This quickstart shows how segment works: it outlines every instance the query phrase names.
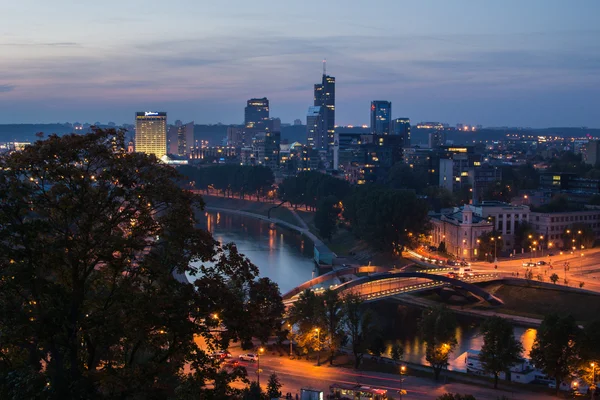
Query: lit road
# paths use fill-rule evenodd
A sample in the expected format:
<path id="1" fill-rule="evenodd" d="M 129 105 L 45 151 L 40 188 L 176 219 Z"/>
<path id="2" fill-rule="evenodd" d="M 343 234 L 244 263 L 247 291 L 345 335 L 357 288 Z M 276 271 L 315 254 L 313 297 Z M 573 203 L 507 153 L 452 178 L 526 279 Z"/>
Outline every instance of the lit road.
<path id="1" fill-rule="evenodd" d="M 388 395 L 394 398 L 400 398 L 397 393 L 400 388 L 399 375 L 375 372 L 357 372 L 349 368 L 332 367 L 324 364 L 317 368 L 315 361 L 291 360 L 285 356 L 281 357 L 277 355 L 266 354 L 261 357 L 261 384 L 265 389 L 270 373 L 276 373 L 280 379 L 283 386 L 281 390 L 284 395 L 289 391 L 294 395 L 299 392 L 300 388 L 309 388 L 322 390 L 327 394 L 330 385 L 334 383 L 359 384 L 388 390 Z M 402 399 L 434 399 L 447 392 L 471 394 L 478 399 L 494 399 L 503 395 L 515 400 L 528 399 L 537 400 L 554 398 L 551 396 L 528 392 L 518 392 L 506 391 L 460 383 L 436 384 L 432 379 L 410 376 L 410 371 L 404 378 L 403 388 L 408 392 Z M 250 379 L 256 379 L 256 363 L 242 362 L 241 365 L 246 366 Z M 240 349 L 233 349 L 232 353 L 237 357 Z M 322 361 L 326 357 L 323 352 Z"/>
<path id="2" fill-rule="evenodd" d="M 554 251 L 553 256 L 549 256 L 546 250 L 542 258 L 541 252 L 533 253 L 538 257 L 531 257 L 507 258 L 499 259 L 497 263 L 481 262 L 472 262 L 471 266 L 474 271 L 483 272 L 490 272 L 492 271 L 505 276 L 515 276 L 524 277 L 524 273 L 528 269 L 522 264 L 531 261 L 536 263 L 541 260 L 552 264 L 552 268 L 548 265 L 533 267 L 534 280 L 537 280 L 537 276 L 541 275 L 546 283 L 550 283 L 549 277 L 555 272 L 560 278 L 556 285 L 563 284 L 565 273 L 564 263 L 569 262 L 569 268 L 566 272 L 566 276 L 570 287 L 579 287 L 580 282 L 584 283 L 583 289 L 596 291 L 600 292 L 600 249 L 586 249 L 572 254 L 568 253 L 561 255 L 559 251 Z M 409 255 L 407 258 L 419 261 L 416 257 Z M 430 253 L 431 256 L 438 258 L 440 257 L 434 253 Z M 497 265 L 498 269 L 493 268 Z"/>

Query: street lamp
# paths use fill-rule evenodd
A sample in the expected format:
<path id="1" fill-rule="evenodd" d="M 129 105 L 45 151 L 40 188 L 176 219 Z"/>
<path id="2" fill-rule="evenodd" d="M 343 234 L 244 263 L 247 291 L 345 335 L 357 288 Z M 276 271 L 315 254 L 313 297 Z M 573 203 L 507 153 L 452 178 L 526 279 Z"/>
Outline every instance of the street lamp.
<path id="1" fill-rule="evenodd" d="M 320 366 L 320 348 L 321 350 L 320 341 L 320 330 L 319 328 L 315 328 L 316 333 L 317 333 L 318 355 L 317 362 L 317 366 Z"/>
<path id="2" fill-rule="evenodd" d="M 403 388 L 403 384 L 404 380 L 403 376 L 405 375 L 406 371 L 406 366 L 404 365 L 403 364 L 400 368 L 400 389 L 399 393 L 400 397 L 400 400 L 402 400 L 402 396 L 406 393 Z"/>
<path id="3" fill-rule="evenodd" d="M 592 367 L 592 384 L 590 388 L 592 392 L 591 393 L 591 397 L 593 400 L 595 393 L 596 386 L 595 373 L 595 368 L 596 364 L 597 363 L 593 362 L 589 365 Z"/>
<path id="4" fill-rule="evenodd" d="M 257 355 L 257 381 L 259 388 L 260 386 L 260 354 L 264 352 L 264 348 L 262 347 L 261 346 L 258 350 Z"/>
<path id="5" fill-rule="evenodd" d="M 293 355 L 293 327 L 292 325 L 288 323 L 288 326 L 290 330 L 290 354 L 289 352 L 290 359 Z"/>
<path id="6" fill-rule="evenodd" d="M 538 242 L 537 241 L 533 241 L 533 249 L 535 252 L 534 258 L 537 258 L 537 246 Z"/>
<path id="7" fill-rule="evenodd" d="M 540 235 L 540 243 L 541 253 L 541 257 L 544 257 L 544 249 L 543 244 L 544 236 L 542 235 Z"/>
<path id="8" fill-rule="evenodd" d="M 494 243 L 494 262 L 497 263 L 497 240 L 500 240 L 501 238 L 501 236 L 496 237 L 492 237 L 491 239 Z"/>

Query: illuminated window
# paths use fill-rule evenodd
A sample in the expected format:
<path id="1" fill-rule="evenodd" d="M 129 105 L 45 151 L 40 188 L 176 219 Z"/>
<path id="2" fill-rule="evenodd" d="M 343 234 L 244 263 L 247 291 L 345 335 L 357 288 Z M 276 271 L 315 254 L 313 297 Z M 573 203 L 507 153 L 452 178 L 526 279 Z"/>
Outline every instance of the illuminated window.
<path id="1" fill-rule="evenodd" d="M 468 176 L 468 172 L 464 171 L 466 172 L 461 172 L 461 176 L 465 177 Z"/>

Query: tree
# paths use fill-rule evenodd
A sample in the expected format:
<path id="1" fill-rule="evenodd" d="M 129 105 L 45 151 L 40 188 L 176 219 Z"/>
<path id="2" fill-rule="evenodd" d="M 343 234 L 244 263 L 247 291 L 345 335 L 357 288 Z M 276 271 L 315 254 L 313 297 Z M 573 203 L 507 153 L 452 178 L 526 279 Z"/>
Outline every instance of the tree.
<path id="1" fill-rule="evenodd" d="M 319 201 L 317 207 L 314 218 L 315 227 L 319 230 L 319 235 L 323 238 L 327 239 L 331 242 L 332 235 L 337 231 L 337 224 L 341 208 L 339 202 L 335 196 L 330 195 Z"/>
<path id="2" fill-rule="evenodd" d="M 594 231 L 590 225 L 585 223 L 577 222 L 570 225 L 568 231 L 563 232 L 562 237 L 563 242 L 565 248 L 570 250 L 574 247 L 579 250 L 583 245 L 585 248 L 589 248 L 593 247 L 595 240 L 595 235 Z"/>
<path id="3" fill-rule="evenodd" d="M 448 365 L 448 361 L 449 355 L 456 346 L 457 342 L 455 334 L 457 323 L 455 318 L 451 311 L 442 306 L 430 308 L 424 311 L 419 326 L 421 336 L 426 344 L 426 359 L 430 364 L 434 372 L 435 380 L 438 380 L 442 369 Z"/>
<path id="4" fill-rule="evenodd" d="M 243 398 L 245 400 L 263 400 L 264 397 L 263 392 L 261 387 L 256 381 L 252 381 L 247 389 L 245 390 Z"/>
<path id="5" fill-rule="evenodd" d="M 270 375 L 269 380 L 267 386 L 267 397 L 270 399 L 278 398 L 282 395 L 280 390 L 282 386 L 278 377 L 275 373 L 274 373 Z"/>
<path id="6" fill-rule="evenodd" d="M 251 302 L 247 293 L 259 270 L 232 245 L 221 246 L 205 231 L 197 227 L 195 213 L 203 208 L 202 199 L 178 187 L 181 178 L 174 169 L 143 153 L 125 153 L 124 132 L 96 130 L 86 135 L 52 136 L 0 159 L 0 325 L 2 354 L 0 358 L 0 397 L 26 398 L 30 389 L 44 387 L 36 394 L 42 398 L 167 398 L 192 392 L 201 397 L 210 398 L 217 390 L 206 386 L 207 381 L 219 382 L 226 396 L 235 393 L 228 383 L 244 376 L 242 372 L 221 373 L 218 361 L 208 357 L 207 352 L 226 347 L 228 341 L 252 337 L 252 329 L 259 325 L 274 326 L 273 315 L 251 315 L 246 312 Z M 201 337 L 206 346 L 198 347 L 194 337 Z M 189 366 L 190 374 L 180 374 L 184 366 Z M 282 301 L 265 296 L 265 303 Z M 270 283 L 268 293 L 277 287 Z"/>
<path id="7" fill-rule="evenodd" d="M 508 371 L 512 365 L 516 364 L 520 360 L 523 350 L 523 346 L 519 341 L 515 339 L 513 329 L 511 323 L 500 317 L 492 317 L 483 322 L 481 327 L 484 343 L 479 354 L 479 358 L 485 372 L 490 373 L 494 375 L 494 388 L 497 388 L 499 372 Z"/>
<path id="8" fill-rule="evenodd" d="M 355 362 L 355 370 L 359 367 L 364 354 L 367 350 L 369 343 L 369 339 L 374 328 L 373 317 L 371 312 L 362 307 L 363 303 L 362 299 L 357 295 L 353 294 L 349 294 L 344 297 L 344 323 L 350 339 Z"/>
<path id="9" fill-rule="evenodd" d="M 539 329 L 531 351 L 530 356 L 534 364 L 545 373 L 555 379 L 557 395 L 560 387 L 560 383 L 569 378 L 578 361 L 577 354 L 577 337 L 579 334 L 579 328 L 573 316 L 561 317 L 555 314 L 552 314 L 545 317 Z"/>
<path id="10" fill-rule="evenodd" d="M 437 398 L 436 400 L 476 400 L 475 397 L 469 394 L 463 395 L 459 394 L 445 393 Z"/>
<path id="11" fill-rule="evenodd" d="M 300 294 L 298 299 L 292 306 L 289 311 L 289 323 L 298 327 L 295 333 L 295 335 L 298 346 L 304 349 L 306 354 L 311 350 L 319 349 L 321 344 L 317 342 L 317 336 L 314 329 L 324 330 L 325 324 L 323 318 L 324 313 L 323 308 L 323 300 L 313 292 L 309 290 L 306 290 Z"/>
<path id="12" fill-rule="evenodd" d="M 438 247 L 438 252 L 442 253 L 446 253 L 447 251 L 445 243 L 445 241 L 441 241 Z"/>
<path id="13" fill-rule="evenodd" d="M 550 276 L 550 279 L 555 285 L 559 279 L 559 276 L 555 273 L 554 273 Z"/>
<path id="14" fill-rule="evenodd" d="M 325 329 L 326 327 L 327 346 L 330 352 L 330 365 L 333 365 L 333 360 L 336 352 L 339 348 L 343 339 L 343 332 L 341 328 L 342 323 L 343 311 L 342 307 L 343 303 L 336 292 L 328 288 L 320 297 L 323 302 L 323 307 L 321 308 L 324 313 L 323 318 Z"/>
<path id="15" fill-rule="evenodd" d="M 497 256 L 497 252 L 502 250 L 503 246 L 503 242 L 502 238 L 501 233 L 494 230 L 494 231 L 482 234 L 478 239 L 478 259 L 482 260 L 486 259 L 487 254 L 488 259 L 492 259 Z"/>
<path id="16" fill-rule="evenodd" d="M 391 358 L 396 362 L 400 362 L 398 361 L 402 360 L 404 354 L 404 350 L 402 346 L 401 346 L 397 343 L 396 343 L 392 346 L 391 351 Z"/>

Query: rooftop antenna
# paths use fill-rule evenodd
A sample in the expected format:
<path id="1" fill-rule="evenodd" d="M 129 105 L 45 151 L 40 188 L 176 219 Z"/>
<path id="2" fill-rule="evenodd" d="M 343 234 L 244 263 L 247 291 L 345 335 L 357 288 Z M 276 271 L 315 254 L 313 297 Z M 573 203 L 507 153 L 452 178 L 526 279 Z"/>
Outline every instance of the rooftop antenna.
<path id="1" fill-rule="evenodd" d="M 323 74 L 325 77 L 326 73 L 326 59 L 323 59 Z"/>

